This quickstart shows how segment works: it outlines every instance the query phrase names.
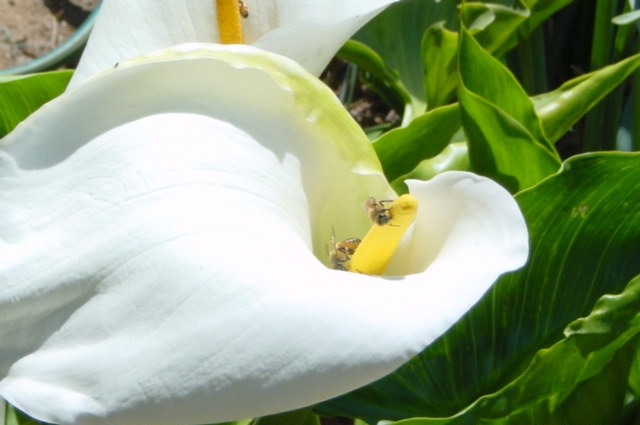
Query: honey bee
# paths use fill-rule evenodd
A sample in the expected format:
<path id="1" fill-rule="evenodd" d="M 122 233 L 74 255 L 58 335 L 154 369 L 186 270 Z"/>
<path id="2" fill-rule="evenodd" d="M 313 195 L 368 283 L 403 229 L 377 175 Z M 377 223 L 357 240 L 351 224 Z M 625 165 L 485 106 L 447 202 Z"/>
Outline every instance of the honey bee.
<path id="1" fill-rule="evenodd" d="M 329 252 L 331 264 L 335 270 L 348 271 L 349 262 L 362 240 L 355 238 L 349 238 L 336 243 L 334 234 L 332 236 L 332 246 Z"/>
<path id="2" fill-rule="evenodd" d="M 249 9 L 245 2 L 243 0 L 239 0 L 238 3 L 239 12 L 242 18 L 248 18 L 249 16 Z"/>
<path id="3" fill-rule="evenodd" d="M 389 200 L 383 200 L 379 201 L 372 197 L 369 197 L 364 204 L 364 208 L 371 221 L 380 226 L 383 226 L 389 224 L 392 218 L 392 215 L 389 208 L 385 207 L 384 203 L 389 203 L 393 201 Z"/>

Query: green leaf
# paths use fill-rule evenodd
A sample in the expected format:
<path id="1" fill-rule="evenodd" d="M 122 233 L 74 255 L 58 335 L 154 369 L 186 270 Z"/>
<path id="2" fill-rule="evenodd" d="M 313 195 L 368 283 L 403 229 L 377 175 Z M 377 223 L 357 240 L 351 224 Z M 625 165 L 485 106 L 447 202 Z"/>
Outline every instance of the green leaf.
<path id="1" fill-rule="evenodd" d="M 430 111 L 416 118 L 405 127 L 392 130 L 378 139 L 374 145 L 381 161 L 387 177 L 390 181 L 396 181 L 393 185 L 396 190 L 404 191 L 404 178 L 423 178 L 431 173 L 415 169 L 421 164 L 438 154 L 459 130 L 458 126 L 460 122 L 458 104 L 453 104 L 446 107 Z M 640 54 L 589 74 L 584 75 L 569 81 L 556 90 L 531 98 L 535 107 L 535 112 L 540 118 L 542 127 L 554 143 L 567 132 L 574 124 L 611 90 L 620 83 L 640 65 Z M 496 131 L 492 139 L 500 142 L 505 140 L 504 136 Z M 528 106 L 520 119 L 532 119 Z M 518 168 L 534 161 L 512 161 Z M 496 113 L 494 105 L 489 105 L 490 115 Z M 512 158 L 506 156 L 505 161 L 510 162 Z M 507 116 L 505 126 L 511 122 Z M 477 79 L 475 84 L 482 84 Z M 553 167 L 557 167 L 555 159 Z M 490 125 L 488 131 L 493 131 Z M 505 109 L 513 110 L 510 106 Z M 522 157 L 514 154 L 515 158 Z"/>
<path id="2" fill-rule="evenodd" d="M 634 405 L 636 405 L 631 408 L 635 407 L 637 412 L 640 412 L 640 343 L 638 348 L 635 352 L 633 361 L 631 367 L 629 378 L 628 387 L 629 393 L 633 396 L 634 400 Z"/>
<path id="3" fill-rule="evenodd" d="M 551 141 L 556 141 L 612 90 L 620 84 L 635 70 L 640 66 L 640 54 L 623 60 L 615 64 L 607 66 L 591 73 L 583 75 L 566 82 L 562 86 L 555 90 L 533 98 L 539 116 L 546 134 Z"/>
<path id="4" fill-rule="evenodd" d="M 66 87 L 74 71 L 68 70 L 66 71 L 56 71 L 23 76 L 8 76 L 0 75 L 0 138 L 7 134 L 20 122 L 45 103 L 61 94 Z"/>
<path id="5" fill-rule="evenodd" d="M 318 416 L 309 408 L 303 408 L 297 410 L 271 415 L 256 419 L 252 425 L 321 425 Z"/>
<path id="6" fill-rule="evenodd" d="M 530 124 L 532 136 L 539 140 L 541 145 L 550 151 L 554 151 L 553 146 L 548 143 L 536 116 L 533 106 L 525 92 L 507 68 L 485 51 L 469 32 L 463 29 L 460 48 L 460 77 L 466 90 L 479 96 L 507 111 L 509 115 L 518 122 Z M 482 69 L 482 72 L 473 72 L 478 69 Z"/>
<path id="7" fill-rule="evenodd" d="M 38 421 L 30 417 L 23 412 L 19 410 L 6 402 L 6 412 L 4 422 L 0 421 L 0 425 L 46 425 L 46 423 Z M 211 424 L 209 425 L 248 425 L 252 424 L 253 419 L 246 419 L 244 420 Z M 309 423 L 303 425 L 317 425 L 315 424 Z M 3 411 L 0 407 L 0 413 Z M 4 402 L 0 399 L 0 403 Z"/>
<path id="8" fill-rule="evenodd" d="M 399 128 L 389 131 L 376 140 L 373 145 L 380 160 L 387 179 L 391 181 L 415 168 L 422 160 L 434 157 L 442 151 L 450 142 L 453 136 L 460 129 L 460 117 L 458 105 L 452 105 L 435 109 L 424 114 L 411 121 L 407 127 Z"/>
<path id="9" fill-rule="evenodd" d="M 362 43 L 352 40 L 348 40 L 343 46 L 337 54 L 341 58 L 349 62 L 353 63 L 376 79 L 378 83 L 376 90 L 395 110 L 404 113 L 406 108 L 411 106 L 411 96 L 399 78 L 396 71 L 388 69 L 383 59 L 372 49 Z M 412 110 L 405 113 L 412 114 Z"/>
<path id="10" fill-rule="evenodd" d="M 246 419 L 244 420 L 237 421 L 211 424 L 212 425 L 249 425 L 253 423 L 253 419 Z"/>
<path id="11" fill-rule="evenodd" d="M 248 425 L 252 424 L 253 419 L 246 419 L 248 420 L 237 421 L 220 423 L 210 424 L 213 425 Z"/>
<path id="12" fill-rule="evenodd" d="M 522 270 L 502 276 L 485 297 L 441 338 L 394 373 L 368 386 L 319 406 L 319 411 L 366 418 L 371 422 L 381 419 L 397 420 L 419 416 L 441 418 L 458 414 L 485 395 L 498 392 L 525 372 L 538 351 L 551 346 L 564 338 L 563 330 L 576 319 L 587 316 L 602 295 L 620 293 L 632 279 L 640 273 L 640 154 L 602 153 L 576 156 L 565 162 L 560 172 L 516 196 L 529 228 L 532 252 L 528 263 Z M 621 315 L 610 322 L 611 336 L 620 331 L 621 338 L 628 338 Z M 590 379 L 597 370 L 593 362 L 579 379 Z M 631 307 L 621 307 L 621 311 L 632 311 Z M 599 323 L 606 323 L 606 316 L 602 316 Z M 565 367 L 571 367 L 568 358 Z M 545 423 L 524 421 L 518 423 Z M 565 362 L 560 355 L 558 361 Z"/>
<path id="13" fill-rule="evenodd" d="M 455 25 L 459 1 L 443 1 L 405 0 L 393 4 L 362 28 L 353 38 L 367 45 L 375 51 L 384 59 L 387 68 L 395 70 L 411 98 L 411 105 L 404 119 L 409 120 L 425 110 L 426 99 L 423 81 L 423 62 L 421 54 L 422 37 L 427 28 L 439 21 L 446 21 Z"/>
<path id="14" fill-rule="evenodd" d="M 456 50 L 453 46 L 455 31 L 459 26 L 459 19 L 471 28 L 473 33 L 485 48 L 499 56 L 515 46 L 520 38 L 524 37 L 552 13 L 569 3 L 571 0 L 561 0 L 553 2 L 529 0 L 528 5 L 535 8 L 532 13 L 522 1 L 496 1 L 501 4 L 474 2 L 465 3 L 457 0 L 445 1 L 404 0 L 393 4 L 356 34 L 353 38 L 372 48 L 384 61 L 387 68 L 397 71 L 397 76 L 410 95 L 411 102 L 405 115 L 405 123 L 425 110 L 426 105 L 431 109 L 445 104 L 452 99 L 458 82 L 453 71 L 457 65 L 455 58 Z"/>
<path id="15" fill-rule="evenodd" d="M 532 31 L 553 14 L 559 10 L 570 4 L 574 0 L 522 0 L 530 10 L 530 18 L 527 23 L 527 34 Z"/>
<path id="16" fill-rule="evenodd" d="M 539 119 L 529 98 L 513 76 L 502 64 L 482 49 L 469 33 L 463 29 L 461 35 L 459 66 L 461 83 L 459 90 L 462 123 L 468 139 L 471 164 L 474 171 L 492 178 L 513 192 L 530 187 L 559 169 L 560 159 L 552 144 L 546 139 Z M 475 72 L 480 68 L 484 72 Z"/>
<path id="17" fill-rule="evenodd" d="M 628 25 L 637 22 L 640 18 L 640 10 L 634 10 L 629 12 L 615 16 L 612 20 L 612 23 L 618 25 Z"/>
<path id="18" fill-rule="evenodd" d="M 458 104 L 452 104 L 444 108 L 437 108 L 416 118 L 405 127 L 392 130 L 379 138 L 374 145 L 381 161 L 387 177 L 397 191 L 404 192 L 404 178 L 425 178 L 432 175 L 428 170 L 432 167 L 427 163 L 447 145 L 458 132 L 460 123 Z M 563 135 L 593 106 L 640 65 L 640 54 L 589 74 L 573 79 L 554 91 L 531 98 L 535 107 L 535 112 L 540 118 L 544 133 L 549 134 L 551 141 L 555 142 Z M 504 158 L 505 162 L 513 162 L 513 167 L 539 166 L 531 161 L 512 161 L 513 157 L 520 158 L 527 154 L 525 149 L 522 153 Z M 489 125 L 488 131 L 493 133 L 490 141 L 495 141 L 499 144 L 506 140 L 505 136 Z M 532 119 L 529 105 L 520 119 Z M 523 131 L 525 139 L 530 142 L 525 130 L 516 125 L 514 132 Z M 497 113 L 494 105 L 488 105 L 489 116 Z M 505 117 L 507 129 L 512 121 Z M 557 168 L 557 160 L 552 160 L 553 168 Z M 479 113 L 478 121 L 483 122 L 484 117 Z M 510 106 L 504 109 L 511 111 L 514 109 Z M 480 78 L 474 82 L 481 85 Z M 479 107 L 484 108 L 486 104 L 481 103 Z M 466 139 L 458 137 L 458 142 Z M 450 169 L 461 169 L 455 166 Z"/>
<path id="19" fill-rule="evenodd" d="M 640 326 L 640 276 L 633 279 L 620 295 L 604 295 L 596 304 L 591 314 L 570 324 L 565 332 L 566 338 L 547 349 L 539 350 L 525 372 L 497 393 L 480 398 L 469 408 L 454 417 L 443 419 L 415 419 L 397 422 L 396 425 L 420 425 L 477 423 L 494 424 L 511 423 L 578 424 L 618 423 L 623 407 L 627 381 L 632 360 L 637 349 Z"/>
<path id="20" fill-rule="evenodd" d="M 6 410 L 3 425 L 44 425 L 44 422 L 40 422 L 30 417 L 21 411 L 17 409 L 10 404 L 6 403 Z M 0 404 L 4 400 L 0 399 Z"/>
<path id="21" fill-rule="evenodd" d="M 408 173 L 401 176 L 392 181 L 391 184 L 396 193 L 401 194 L 408 193 L 408 188 L 404 181 L 408 179 L 428 180 L 445 171 L 450 171 L 454 170 L 463 171 L 469 171 L 470 167 L 467 144 L 463 142 L 450 143 L 440 154 L 432 158 L 423 160 L 412 170 Z"/>
<path id="22" fill-rule="evenodd" d="M 512 6 L 508 7 L 498 4 L 474 2 L 462 4 L 461 13 L 461 20 L 484 49 L 499 57 L 511 49 L 518 43 L 517 30 L 529 17 L 529 9 L 518 1 L 514 1 Z"/>
<path id="23" fill-rule="evenodd" d="M 445 28 L 445 21 L 441 21 L 429 27 L 422 40 L 422 52 L 424 72 L 424 83 L 426 91 L 428 109 L 444 105 L 454 99 L 458 83 L 457 70 L 458 33 Z M 516 36 L 518 27 L 525 22 L 528 16 L 528 11 L 525 7 L 515 8 L 489 3 L 466 3 L 461 5 L 460 19 L 486 50 L 500 56 L 515 46 L 518 41 Z"/>
<path id="24" fill-rule="evenodd" d="M 426 94 L 427 106 L 431 109 L 447 104 L 455 98 L 458 81 L 457 70 L 457 57 L 458 37 L 457 33 L 446 29 L 443 21 L 433 25 L 426 31 L 422 41 L 422 54 L 424 70 L 424 83 Z"/>

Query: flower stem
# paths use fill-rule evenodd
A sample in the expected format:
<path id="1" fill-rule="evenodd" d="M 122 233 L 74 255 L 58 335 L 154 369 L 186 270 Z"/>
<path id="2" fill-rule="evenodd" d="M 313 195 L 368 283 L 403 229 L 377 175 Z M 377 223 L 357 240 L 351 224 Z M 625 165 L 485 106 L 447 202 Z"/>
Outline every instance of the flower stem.
<path id="1" fill-rule="evenodd" d="M 243 44 L 243 36 L 240 12 L 239 11 L 238 0 L 216 0 L 216 7 L 220 41 L 223 44 Z"/>
<path id="2" fill-rule="evenodd" d="M 416 198 L 411 195 L 405 194 L 393 201 L 388 210 L 392 220 L 387 225 L 380 225 L 374 224 L 364 238 L 351 258 L 349 265 L 349 271 L 375 275 L 382 275 L 406 231 L 413 222 L 417 213 L 418 203 Z"/>

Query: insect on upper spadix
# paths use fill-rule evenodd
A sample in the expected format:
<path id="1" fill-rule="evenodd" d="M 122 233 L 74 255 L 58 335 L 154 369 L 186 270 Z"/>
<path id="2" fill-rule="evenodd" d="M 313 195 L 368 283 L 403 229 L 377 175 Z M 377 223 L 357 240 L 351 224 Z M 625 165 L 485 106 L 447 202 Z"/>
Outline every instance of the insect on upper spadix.
<path id="1" fill-rule="evenodd" d="M 239 0 L 238 3 L 239 12 L 242 18 L 248 18 L 249 16 L 249 9 L 247 5 L 244 0 Z"/>
<path id="2" fill-rule="evenodd" d="M 380 226 L 388 225 L 393 218 L 389 208 L 384 204 L 394 202 L 391 200 L 384 200 L 378 201 L 373 197 L 369 197 L 364 204 L 364 208 L 371 221 Z"/>

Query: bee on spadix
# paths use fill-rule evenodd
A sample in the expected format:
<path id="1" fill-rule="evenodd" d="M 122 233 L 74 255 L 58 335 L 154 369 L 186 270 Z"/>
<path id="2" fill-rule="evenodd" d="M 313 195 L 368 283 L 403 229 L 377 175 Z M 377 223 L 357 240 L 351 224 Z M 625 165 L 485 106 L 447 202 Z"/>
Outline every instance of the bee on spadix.
<path id="1" fill-rule="evenodd" d="M 334 235 L 332 233 L 332 240 L 331 247 L 329 250 L 330 261 L 334 270 L 348 271 L 350 259 L 353 255 L 360 244 L 361 240 L 357 238 L 349 238 L 336 243 Z"/>
<path id="2" fill-rule="evenodd" d="M 373 223 L 382 226 L 389 224 L 392 219 L 392 215 L 389 208 L 385 206 L 385 204 L 393 202 L 392 200 L 384 200 L 378 201 L 373 197 L 369 197 L 366 201 L 364 206 L 365 211 Z"/>
<path id="3" fill-rule="evenodd" d="M 249 9 L 247 5 L 244 0 L 239 0 L 238 3 L 239 12 L 242 18 L 248 18 L 249 16 Z"/>

